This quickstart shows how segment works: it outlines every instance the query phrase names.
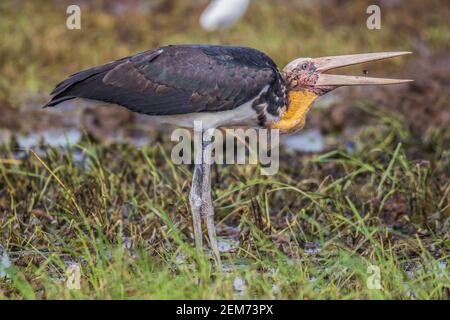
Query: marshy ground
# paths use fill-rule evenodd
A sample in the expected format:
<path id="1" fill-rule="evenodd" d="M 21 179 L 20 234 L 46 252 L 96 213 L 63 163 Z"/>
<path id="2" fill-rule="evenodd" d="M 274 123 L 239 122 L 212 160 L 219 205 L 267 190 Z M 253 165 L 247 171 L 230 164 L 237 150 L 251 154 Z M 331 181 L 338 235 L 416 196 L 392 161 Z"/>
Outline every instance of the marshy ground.
<path id="1" fill-rule="evenodd" d="M 70 299 L 74 298 L 165 299 L 257 298 L 298 299 L 448 299 L 450 295 L 450 104 L 449 6 L 447 1 L 379 1 L 383 15 L 383 29 L 371 32 L 365 26 L 367 2 L 331 1 L 309 4 L 305 1 L 255 1 L 244 19 L 230 30 L 206 35 L 198 26 L 198 16 L 207 1 L 147 1 L 153 5 L 138 5 L 146 1 L 79 1 L 83 11 L 81 31 L 69 31 L 65 27 L 67 1 L 49 1 L 45 4 L 12 0 L 0 3 L 0 113 L 0 298 Z M 270 177 L 260 176 L 258 166 L 217 166 L 212 175 L 216 219 L 225 270 L 217 273 L 213 261 L 195 255 L 188 199 L 192 167 L 175 165 L 170 161 L 171 143 L 168 132 L 149 125 L 146 119 L 121 109 L 95 108 L 75 104 L 49 111 L 39 109 L 56 82 L 81 69 L 168 43 L 213 43 L 246 45 L 266 51 L 281 66 L 296 56 L 318 56 L 373 51 L 412 50 L 414 56 L 368 67 L 371 76 L 396 76 L 415 79 L 413 84 L 389 88 L 340 89 L 310 112 L 305 130 L 321 142 L 306 150 L 304 136 L 283 144 L 279 174 Z M 75 265 L 81 269 L 81 289 L 70 289 L 66 282 L 68 267 Z M 380 270 L 380 288 L 372 289 L 374 270 Z M 348 68 L 354 74 L 363 70 Z"/>

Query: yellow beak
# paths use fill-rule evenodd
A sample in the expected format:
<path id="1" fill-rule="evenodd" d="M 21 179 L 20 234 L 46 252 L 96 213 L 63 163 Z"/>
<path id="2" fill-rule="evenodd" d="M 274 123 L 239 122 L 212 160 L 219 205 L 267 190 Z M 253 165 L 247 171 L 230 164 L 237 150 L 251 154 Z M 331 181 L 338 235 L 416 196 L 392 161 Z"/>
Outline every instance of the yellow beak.
<path id="1" fill-rule="evenodd" d="M 358 54 L 335 56 L 324 57 L 313 59 L 314 64 L 317 66 L 317 70 L 319 73 L 319 77 L 314 86 L 343 86 L 366 85 L 381 85 L 400 84 L 413 81 L 414 80 L 378 78 L 358 76 L 349 76 L 329 74 L 325 74 L 324 72 L 342 67 L 391 58 L 411 54 L 411 52 L 383 52 L 379 53 L 374 53 Z"/>

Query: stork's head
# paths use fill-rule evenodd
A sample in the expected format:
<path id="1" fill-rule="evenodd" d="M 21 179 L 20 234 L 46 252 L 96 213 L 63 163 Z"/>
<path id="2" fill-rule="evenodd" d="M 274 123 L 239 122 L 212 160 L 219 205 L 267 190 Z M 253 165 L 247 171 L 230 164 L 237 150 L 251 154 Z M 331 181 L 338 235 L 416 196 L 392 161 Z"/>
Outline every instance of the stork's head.
<path id="1" fill-rule="evenodd" d="M 374 53 L 334 56 L 318 58 L 299 58 L 289 63 L 283 70 L 283 75 L 289 94 L 289 104 L 287 109 L 281 114 L 281 118 L 270 127 L 279 129 L 283 132 L 291 132 L 302 128 L 305 121 L 305 116 L 311 105 L 317 98 L 341 86 L 378 85 L 382 85 L 399 84 L 412 81 L 408 80 L 376 78 L 357 76 L 350 76 L 327 74 L 326 72 L 330 70 L 352 65 L 395 57 L 412 53 L 410 52 L 386 52 L 382 53 Z"/>

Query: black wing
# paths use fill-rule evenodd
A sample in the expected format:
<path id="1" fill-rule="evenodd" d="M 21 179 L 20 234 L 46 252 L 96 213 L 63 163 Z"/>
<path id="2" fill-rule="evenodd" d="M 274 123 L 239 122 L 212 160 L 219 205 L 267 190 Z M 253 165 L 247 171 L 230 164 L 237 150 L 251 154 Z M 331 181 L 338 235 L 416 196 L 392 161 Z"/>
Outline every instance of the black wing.
<path id="1" fill-rule="evenodd" d="M 272 60 L 266 55 L 258 50 L 241 47 L 198 45 L 183 45 L 181 46 L 169 46 L 145 52 L 77 73 L 58 84 L 52 93 L 53 97 L 46 107 L 54 106 L 66 100 L 77 98 L 85 98 L 117 104 L 137 112 L 152 115 L 165 115 L 198 112 L 213 112 L 233 109 L 256 97 L 265 86 L 273 84 L 279 77 L 278 69 Z"/>

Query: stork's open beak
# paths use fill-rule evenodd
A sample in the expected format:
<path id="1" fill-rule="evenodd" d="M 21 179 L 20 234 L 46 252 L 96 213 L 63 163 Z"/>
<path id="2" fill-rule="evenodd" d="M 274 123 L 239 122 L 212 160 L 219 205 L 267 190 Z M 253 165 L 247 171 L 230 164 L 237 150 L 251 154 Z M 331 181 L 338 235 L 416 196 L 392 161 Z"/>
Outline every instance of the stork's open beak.
<path id="1" fill-rule="evenodd" d="M 336 56 L 324 57 L 313 59 L 313 61 L 319 73 L 319 77 L 314 86 L 342 86 L 365 85 L 383 85 L 407 83 L 414 80 L 377 78 L 360 76 L 350 76 L 329 74 L 323 73 L 330 70 L 363 63 L 368 62 L 375 61 L 411 54 L 411 52 L 382 52 L 378 53 L 357 54 Z"/>

